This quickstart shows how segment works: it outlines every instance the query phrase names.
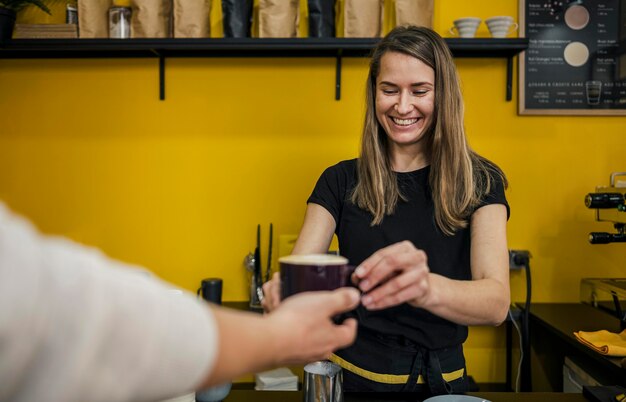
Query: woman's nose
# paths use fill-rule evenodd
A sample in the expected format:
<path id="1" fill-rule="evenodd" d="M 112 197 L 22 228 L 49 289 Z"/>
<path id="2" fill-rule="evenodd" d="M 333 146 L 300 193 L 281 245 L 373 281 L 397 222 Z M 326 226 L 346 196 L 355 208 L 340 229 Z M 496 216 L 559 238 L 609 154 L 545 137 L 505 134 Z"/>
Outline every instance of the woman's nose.
<path id="1" fill-rule="evenodd" d="M 398 101 L 395 106 L 396 110 L 399 114 L 406 114 L 410 113 L 413 109 L 413 105 L 411 101 L 410 96 L 406 93 L 404 92 L 400 94 Z"/>

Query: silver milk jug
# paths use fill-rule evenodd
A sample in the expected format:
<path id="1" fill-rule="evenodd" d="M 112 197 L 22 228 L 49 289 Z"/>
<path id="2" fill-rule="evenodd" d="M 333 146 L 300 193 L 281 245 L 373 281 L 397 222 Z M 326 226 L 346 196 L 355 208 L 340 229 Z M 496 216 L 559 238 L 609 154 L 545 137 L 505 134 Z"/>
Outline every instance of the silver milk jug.
<path id="1" fill-rule="evenodd" d="M 334 363 L 327 361 L 319 361 L 306 365 L 304 368 L 303 390 L 304 402 L 343 402 L 343 383 L 342 370 L 340 366 Z"/>

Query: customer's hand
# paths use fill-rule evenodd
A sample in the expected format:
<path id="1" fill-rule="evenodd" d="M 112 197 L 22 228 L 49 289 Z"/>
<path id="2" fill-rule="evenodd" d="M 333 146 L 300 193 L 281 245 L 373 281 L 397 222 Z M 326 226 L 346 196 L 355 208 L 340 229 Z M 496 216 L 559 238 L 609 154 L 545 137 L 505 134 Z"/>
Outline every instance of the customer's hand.
<path id="1" fill-rule="evenodd" d="M 417 307 L 423 306 L 427 300 L 430 291 L 429 276 L 429 269 L 425 252 L 418 249 L 409 241 L 403 241 L 378 250 L 357 267 L 352 277 L 353 282 L 363 291 L 362 303 L 368 310 L 377 310 L 399 305 L 406 302 Z"/>
<path id="2" fill-rule="evenodd" d="M 279 272 L 275 272 L 272 277 L 272 279 L 263 284 L 263 289 L 264 297 L 262 301 L 262 306 L 265 312 L 271 312 L 277 308 L 281 301 L 281 289 L 281 284 Z"/>
<path id="3" fill-rule="evenodd" d="M 256 372 L 291 364 L 302 364 L 328 358 L 333 351 L 350 345 L 355 340 L 357 324 L 353 318 L 337 324 L 333 321 L 340 314 L 354 309 L 359 304 L 359 292 L 353 288 L 342 288 L 334 291 L 323 291 L 307 292 L 291 296 L 283 302 L 271 313 L 262 315 L 254 313 L 239 311 L 208 304 L 214 318 L 218 334 L 217 355 L 213 368 L 208 374 L 198 389 L 202 389 L 231 380 L 246 373 Z"/>
<path id="4" fill-rule="evenodd" d="M 275 332 L 274 336 L 278 358 L 277 364 L 299 364 L 328 358 L 334 350 L 346 347 L 353 343 L 356 335 L 357 323 L 355 319 L 347 319 L 340 324 L 334 324 L 333 317 L 353 309 L 359 304 L 359 292 L 353 288 L 341 288 L 334 291 L 320 291 L 300 293 L 290 297 L 281 303 L 278 308 L 266 316 Z"/>

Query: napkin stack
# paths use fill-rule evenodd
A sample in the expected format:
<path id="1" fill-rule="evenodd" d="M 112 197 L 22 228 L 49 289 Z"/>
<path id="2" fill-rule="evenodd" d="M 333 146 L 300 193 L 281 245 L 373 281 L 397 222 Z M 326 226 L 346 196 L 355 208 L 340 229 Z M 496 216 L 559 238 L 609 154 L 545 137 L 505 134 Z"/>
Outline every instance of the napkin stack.
<path id="1" fill-rule="evenodd" d="M 256 383 L 255 390 L 287 391 L 298 391 L 298 377 L 291 372 L 288 368 L 280 368 L 255 374 L 255 379 Z"/>
<path id="2" fill-rule="evenodd" d="M 620 333 L 614 333 L 604 330 L 589 332 L 582 331 L 574 332 L 574 335 L 578 341 L 601 354 L 609 356 L 626 356 L 626 330 L 624 330 Z"/>

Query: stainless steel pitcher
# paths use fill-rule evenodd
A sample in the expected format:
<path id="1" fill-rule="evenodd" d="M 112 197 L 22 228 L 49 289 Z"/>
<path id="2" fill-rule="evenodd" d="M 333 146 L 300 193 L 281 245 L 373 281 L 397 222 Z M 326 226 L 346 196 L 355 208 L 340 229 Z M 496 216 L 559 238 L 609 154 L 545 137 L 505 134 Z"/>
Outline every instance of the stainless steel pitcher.
<path id="1" fill-rule="evenodd" d="M 303 386 L 304 402 L 343 402 L 343 385 L 342 370 L 340 366 L 334 363 L 327 361 L 318 361 L 304 366 L 304 377 Z"/>

